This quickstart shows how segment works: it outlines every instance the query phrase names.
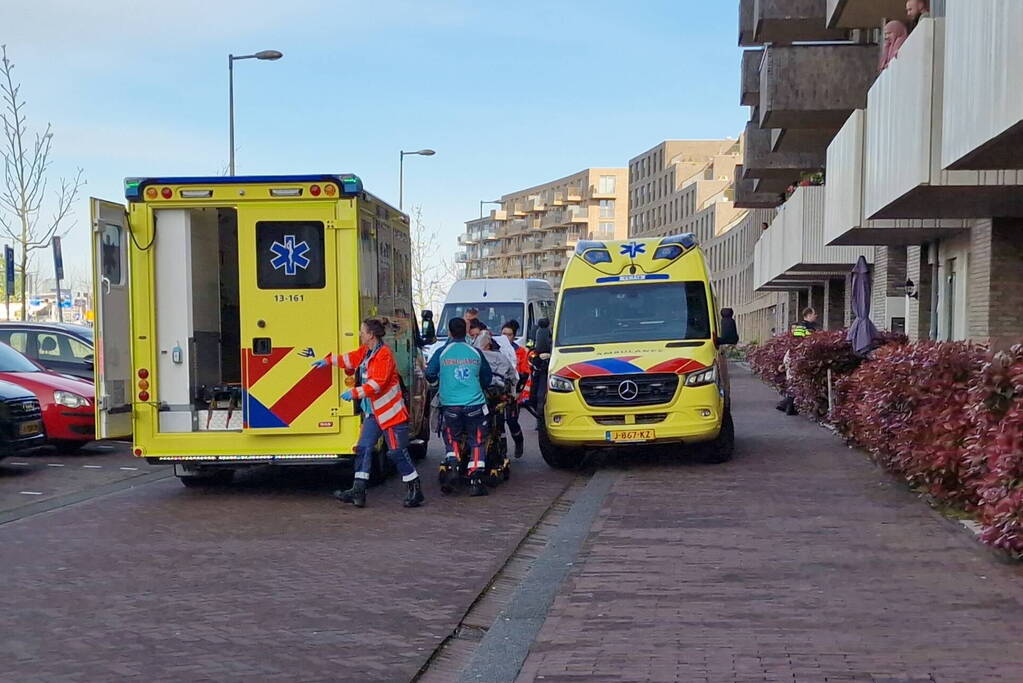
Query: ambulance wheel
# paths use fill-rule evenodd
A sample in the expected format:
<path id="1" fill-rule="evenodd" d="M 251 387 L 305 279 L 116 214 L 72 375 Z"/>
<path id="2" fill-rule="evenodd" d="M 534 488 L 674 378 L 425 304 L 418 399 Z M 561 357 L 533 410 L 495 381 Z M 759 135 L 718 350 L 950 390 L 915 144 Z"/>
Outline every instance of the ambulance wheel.
<path id="1" fill-rule="evenodd" d="M 698 455 L 699 461 L 709 464 L 719 464 L 731 460 L 734 454 L 735 443 L 734 426 L 730 410 L 726 410 L 722 422 L 721 430 L 718 437 L 712 441 L 700 445 Z"/>
<path id="2" fill-rule="evenodd" d="M 543 459 L 553 469 L 576 469 L 582 462 L 586 452 L 582 449 L 566 448 L 555 445 L 549 440 L 545 428 L 541 427 L 538 433 L 539 448 Z"/>

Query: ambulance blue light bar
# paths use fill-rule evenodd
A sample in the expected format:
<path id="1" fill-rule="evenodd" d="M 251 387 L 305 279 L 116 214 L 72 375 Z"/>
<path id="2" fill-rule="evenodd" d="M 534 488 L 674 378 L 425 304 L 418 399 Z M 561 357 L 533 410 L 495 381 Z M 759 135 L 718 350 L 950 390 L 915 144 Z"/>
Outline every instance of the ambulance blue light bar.
<path id="1" fill-rule="evenodd" d="M 339 184 L 341 196 L 356 196 L 363 192 L 362 180 L 354 174 L 313 174 L 306 175 L 228 176 L 196 177 L 160 177 L 154 178 L 134 177 L 124 178 L 125 198 L 130 201 L 141 200 L 146 187 L 156 185 L 201 185 L 206 186 L 217 185 L 252 184 L 333 182 Z"/>

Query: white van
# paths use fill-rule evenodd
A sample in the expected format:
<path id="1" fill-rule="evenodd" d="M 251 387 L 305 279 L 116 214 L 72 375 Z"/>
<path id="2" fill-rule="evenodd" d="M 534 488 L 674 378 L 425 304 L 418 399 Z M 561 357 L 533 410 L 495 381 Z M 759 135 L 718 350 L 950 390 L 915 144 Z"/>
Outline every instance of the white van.
<path id="1" fill-rule="evenodd" d="M 463 317 L 468 308 L 478 308 L 478 317 L 495 334 L 499 334 L 502 324 L 514 319 L 520 323 L 519 336 L 516 341 L 520 346 L 533 338 L 537 321 L 545 317 L 553 321 L 556 297 L 552 287 L 545 279 L 467 279 L 453 282 L 440 315 L 435 317 L 437 343 L 426 350 L 428 356 L 447 341 L 449 320 L 456 317 Z"/>

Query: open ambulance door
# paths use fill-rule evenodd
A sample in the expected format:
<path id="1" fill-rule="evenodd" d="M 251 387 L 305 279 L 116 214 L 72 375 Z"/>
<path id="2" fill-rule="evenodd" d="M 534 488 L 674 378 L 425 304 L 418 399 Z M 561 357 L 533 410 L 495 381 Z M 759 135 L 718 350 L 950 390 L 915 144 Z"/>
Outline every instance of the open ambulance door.
<path id="1" fill-rule="evenodd" d="M 96 398 L 96 435 L 99 439 L 131 436 L 132 431 L 132 376 L 129 283 L 128 271 L 129 263 L 127 212 L 123 205 L 90 197 L 93 244 L 94 317 L 95 356 L 94 367 Z"/>

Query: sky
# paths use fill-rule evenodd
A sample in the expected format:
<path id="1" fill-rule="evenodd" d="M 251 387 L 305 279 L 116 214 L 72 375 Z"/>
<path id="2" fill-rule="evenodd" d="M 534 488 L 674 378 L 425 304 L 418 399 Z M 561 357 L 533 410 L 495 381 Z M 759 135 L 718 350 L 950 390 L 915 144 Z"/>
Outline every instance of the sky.
<path id="1" fill-rule="evenodd" d="M 355 172 L 370 191 L 397 206 L 399 150 L 436 149 L 433 157 L 405 157 L 405 207 L 420 206 L 427 227 L 437 230 L 444 255 L 452 253 L 465 221 L 479 215 L 479 201 L 559 178 L 587 167 L 619 166 L 663 140 L 738 137 L 747 117 L 738 104 L 740 51 L 736 48 L 738 3 L 733 0 L 519 0 L 377 0 L 373 2 L 234 0 L 117 1 L 113 0 L 4 0 L 0 7 L 0 43 L 8 45 L 32 130 L 53 123 L 53 179 L 83 167 L 87 181 L 63 250 L 67 271 L 84 277 L 89 267 L 88 196 L 122 201 L 125 176 L 216 175 L 226 169 L 228 157 L 227 56 L 275 48 L 286 55 L 276 63 L 250 60 L 235 63 L 236 157 L 237 174 Z M 50 259 L 37 257 L 36 269 L 51 277 Z"/>

